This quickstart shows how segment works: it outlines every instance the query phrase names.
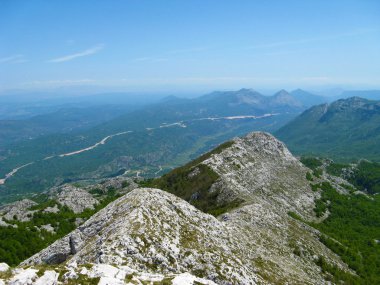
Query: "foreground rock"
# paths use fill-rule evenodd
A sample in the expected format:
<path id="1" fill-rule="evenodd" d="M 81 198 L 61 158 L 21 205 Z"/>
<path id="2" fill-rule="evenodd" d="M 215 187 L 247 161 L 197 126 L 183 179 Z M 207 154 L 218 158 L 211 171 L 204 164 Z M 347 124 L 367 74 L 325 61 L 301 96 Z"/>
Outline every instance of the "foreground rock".
<path id="1" fill-rule="evenodd" d="M 145 272 L 138 272 L 126 266 L 115 266 L 103 264 L 87 264 L 83 266 L 72 264 L 58 267 L 54 270 L 46 270 L 38 268 L 16 269 L 12 272 L 13 276 L 10 279 L 6 280 L 6 284 L 13 285 L 24 285 L 28 284 L 37 285 L 75 284 L 119 285 L 123 284 L 132 285 L 156 284 L 189 285 L 217 285 L 213 281 L 197 277 L 189 273 L 173 274 L 171 273 L 166 275 L 160 274 L 153 274 Z M 0 284 L 5 284 L 4 280 L 0 279 Z"/>
<path id="2" fill-rule="evenodd" d="M 9 270 L 11 268 L 7 265 L 9 264 L 4 263 L 0 263 L 0 272 L 5 272 Z"/>
<path id="3" fill-rule="evenodd" d="M 225 226 L 213 216 L 203 213 L 181 199 L 173 195 L 157 189 L 142 188 L 133 191 L 112 203 L 96 214 L 76 230 L 70 234 L 24 262 L 23 265 L 48 264 L 60 263 L 67 260 L 74 261 L 80 264 L 93 263 L 125 265 L 135 270 L 141 270 L 151 273 L 167 274 L 172 273 L 178 274 L 189 271 L 221 284 L 231 282 L 238 284 L 253 284 L 256 279 L 254 268 L 245 262 L 246 254 L 240 244 L 238 237 L 231 234 Z"/>

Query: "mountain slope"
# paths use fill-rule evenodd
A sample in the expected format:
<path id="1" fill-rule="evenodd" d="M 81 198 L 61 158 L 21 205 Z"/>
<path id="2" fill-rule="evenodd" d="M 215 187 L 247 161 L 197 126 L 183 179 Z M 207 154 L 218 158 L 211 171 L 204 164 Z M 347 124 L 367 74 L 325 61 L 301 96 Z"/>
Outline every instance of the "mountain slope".
<path id="1" fill-rule="evenodd" d="M 309 109 L 279 130 L 274 133 L 287 144 L 290 149 L 297 154 L 320 155 L 333 158 L 344 161 L 348 161 L 355 159 L 365 158 L 371 160 L 380 160 L 380 101 L 372 101 L 356 97 L 346 99 L 342 99 L 332 103 L 316 106 Z"/>
<path id="2" fill-rule="evenodd" d="M 94 268 L 100 264 L 114 264 L 116 271 L 129 269 L 152 274 L 179 274 L 187 272 L 200 278 L 211 280 L 219 284 L 324 284 L 330 273 L 321 273 L 319 258 L 334 267 L 337 272 L 349 272 L 347 266 L 319 240 L 321 233 L 288 215 L 289 211 L 306 220 L 317 221 L 314 211 L 315 200 L 320 196 L 320 191 L 313 191 L 306 176 L 309 170 L 290 154 L 285 145 L 268 134 L 258 132 L 232 141 L 190 163 L 159 178 L 144 184 L 163 186 L 164 190 L 186 199 L 189 203 L 161 190 L 146 188 L 134 190 L 115 201 L 89 219 L 76 230 L 26 261 L 22 264 L 35 266 L 45 263 L 61 263 L 54 266 L 57 271 L 75 262 L 80 269 L 67 269 L 79 273 L 84 264 L 90 263 Z M 218 219 L 206 214 L 210 207 L 200 201 L 206 198 L 214 203 L 213 213 Z M 202 212 L 189 204 L 197 206 Z"/>
<path id="3" fill-rule="evenodd" d="M 306 107 L 310 107 L 314 105 L 317 105 L 325 103 L 328 101 L 326 97 L 316 95 L 301 89 L 297 89 L 291 92 L 290 91 L 291 96 L 295 98 L 297 100 L 302 103 L 302 105 Z"/>

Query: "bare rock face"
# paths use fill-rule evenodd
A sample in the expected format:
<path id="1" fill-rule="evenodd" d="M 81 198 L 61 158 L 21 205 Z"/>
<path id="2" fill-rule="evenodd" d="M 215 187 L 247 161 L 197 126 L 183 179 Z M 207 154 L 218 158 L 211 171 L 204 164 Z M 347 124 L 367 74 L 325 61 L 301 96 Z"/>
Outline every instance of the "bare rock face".
<path id="1" fill-rule="evenodd" d="M 5 206 L 0 209 L 0 224 L 2 220 L 3 219 L 10 220 L 14 220 L 15 218 L 20 221 L 29 221 L 32 215 L 35 211 L 29 210 L 32 206 L 36 205 L 38 204 L 33 201 L 28 199 L 25 199 L 9 204 Z"/>
<path id="2" fill-rule="evenodd" d="M 212 168 L 221 178 L 212 186 L 220 191 L 218 198 L 222 202 L 231 201 L 237 198 L 241 198 L 245 201 L 240 207 L 225 214 L 221 217 L 230 232 L 235 232 L 239 237 L 241 243 L 250 250 L 250 259 L 263 276 L 268 276 L 277 283 L 324 284 L 324 280 L 319 268 L 315 263 L 316 257 L 321 255 L 332 263 L 345 270 L 349 269 L 340 259 L 319 241 L 319 232 L 290 217 L 288 213 L 293 212 L 306 220 L 315 220 L 314 201 L 320 194 L 311 190 L 309 182 L 306 178 L 307 169 L 291 154 L 284 144 L 269 134 L 261 132 L 254 132 L 243 138 L 236 138 L 232 146 L 202 162 Z"/>
<path id="3" fill-rule="evenodd" d="M 179 273 L 190 271 L 221 284 L 232 282 L 236 284 L 253 284 L 257 278 L 254 273 L 254 268 L 245 263 L 245 253 L 241 250 L 238 239 L 232 235 L 222 223 L 212 216 L 203 213 L 181 199 L 173 195 L 157 189 L 137 189 L 118 199 L 96 214 L 73 232 L 23 263 L 25 265 L 62 262 L 64 258 L 79 264 L 94 263 L 122 265 L 126 265 L 133 269 L 162 274 Z"/>
<path id="4" fill-rule="evenodd" d="M 268 202 L 285 211 L 293 211 L 302 216 L 313 217 L 314 199 L 319 195 L 312 191 L 306 176 L 308 169 L 301 164 L 289 151 L 284 144 L 268 133 L 258 132 L 254 132 L 242 138 L 236 138 L 232 146 L 224 150 L 220 154 L 215 154 L 203 162 L 219 174 L 220 178 L 215 187 L 220 188 L 221 192 L 219 199 L 223 199 L 223 196 L 232 198 L 237 197 L 244 200 L 248 203 L 255 202 Z"/>
<path id="5" fill-rule="evenodd" d="M 89 192 L 81 188 L 79 188 L 69 184 L 67 184 L 60 188 L 51 190 L 51 194 L 61 205 L 65 205 L 71 209 L 75 213 L 79 213 L 83 212 L 86 208 L 93 209 L 95 205 L 99 203 Z"/>

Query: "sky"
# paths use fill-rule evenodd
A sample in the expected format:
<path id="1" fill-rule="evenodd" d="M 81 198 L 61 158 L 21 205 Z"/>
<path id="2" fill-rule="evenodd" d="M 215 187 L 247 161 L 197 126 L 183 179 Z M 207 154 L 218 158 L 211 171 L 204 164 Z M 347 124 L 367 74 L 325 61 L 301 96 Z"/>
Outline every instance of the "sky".
<path id="1" fill-rule="evenodd" d="M 380 88 L 380 1 L 375 0 L 283 1 L 279 0 L 253 1 L 194 0 L 190 1 L 174 0 L 132 0 L 89 1 L 79 0 L 56 1 L 18 0 L 0 0 L 0 91 L 13 89 L 30 90 L 47 90 L 63 88 L 79 89 L 88 86 L 102 89 L 132 91 L 173 91 L 184 92 L 244 88 L 315 88 L 340 87 L 357 89 L 364 88 Z"/>

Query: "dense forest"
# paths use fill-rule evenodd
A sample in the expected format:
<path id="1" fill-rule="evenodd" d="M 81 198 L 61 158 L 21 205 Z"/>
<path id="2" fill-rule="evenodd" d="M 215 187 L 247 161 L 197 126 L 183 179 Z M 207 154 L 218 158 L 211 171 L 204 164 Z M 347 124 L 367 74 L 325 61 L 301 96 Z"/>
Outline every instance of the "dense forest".
<path id="1" fill-rule="evenodd" d="M 316 202 L 315 211 L 317 216 L 321 217 L 327 209 L 329 212 L 327 219 L 320 223 L 308 223 L 312 226 L 324 233 L 320 238 L 323 243 L 340 256 L 345 263 L 358 274 L 358 278 L 348 277 L 342 277 L 336 268 L 328 268 L 338 276 L 340 280 L 345 280 L 346 284 L 380 284 L 380 196 L 378 195 L 380 184 L 380 164 L 367 161 L 361 161 L 355 165 L 339 164 L 329 161 L 328 165 L 324 164 L 326 162 L 316 158 L 308 157 L 300 160 L 315 172 L 317 170 L 324 166 L 328 174 L 339 176 L 343 176 L 357 188 L 348 188 L 349 195 L 341 194 L 328 182 L 316 184 L 312 182 L 312 188 L 316 190 L 321 189 L 321 198 Z M 327 266 L 322 260 L 319 265 Z M 357 192 L 357 189 L 362 191 Z"/>

